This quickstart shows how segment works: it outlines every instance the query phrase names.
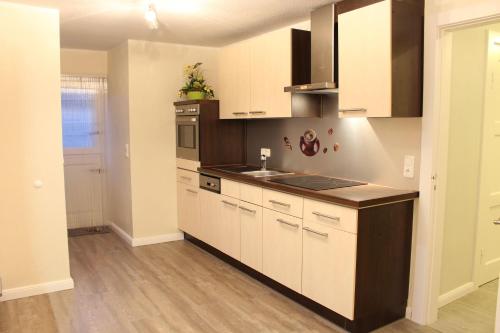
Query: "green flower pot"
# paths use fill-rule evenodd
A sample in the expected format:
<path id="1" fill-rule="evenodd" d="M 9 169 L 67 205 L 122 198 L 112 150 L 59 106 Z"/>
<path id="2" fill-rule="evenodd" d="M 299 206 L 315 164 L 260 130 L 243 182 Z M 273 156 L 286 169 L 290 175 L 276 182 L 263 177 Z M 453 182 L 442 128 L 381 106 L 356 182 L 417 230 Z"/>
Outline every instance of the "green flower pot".
<path id="1" fill-rule="evenodd" d="M 200 100 L 205 99 L 205 93 L 202 91 L 191 91 L 187 92 L 187 99 L 190 100 Z"/>

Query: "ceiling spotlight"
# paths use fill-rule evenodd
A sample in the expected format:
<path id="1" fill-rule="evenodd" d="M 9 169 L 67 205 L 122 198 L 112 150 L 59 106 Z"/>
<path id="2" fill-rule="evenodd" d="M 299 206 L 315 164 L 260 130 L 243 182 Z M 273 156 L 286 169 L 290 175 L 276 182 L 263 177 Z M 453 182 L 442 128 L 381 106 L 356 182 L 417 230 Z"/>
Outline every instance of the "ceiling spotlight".
<path id="1" fill-rule="evenodd" d="M 148 25 L 148 26 L 151 30 L 155 30 L 158 29 L 159 25 L 155 4 L 153 2 L 149 2 L 146 9 L 144 17 Z"/>

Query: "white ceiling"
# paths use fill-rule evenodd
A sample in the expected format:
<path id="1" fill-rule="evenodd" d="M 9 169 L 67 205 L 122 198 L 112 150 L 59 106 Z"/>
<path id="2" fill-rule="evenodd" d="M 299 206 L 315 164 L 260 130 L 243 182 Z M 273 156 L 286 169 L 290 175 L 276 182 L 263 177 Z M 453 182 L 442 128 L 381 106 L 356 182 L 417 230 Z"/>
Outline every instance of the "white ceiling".
<path id="1" fill-rule="evenodd" d="M 107 50 L 127 39 L 136 39 L 211 46 L 220 46 L 278 27 L 297 22 L 308 17 L 311 10 L 322 5 L 334 2 L 333 0 L 155 0 L 160 26 L 156 31 L 149 30 L 144 19 L 145 0 L 7 0 L 13 2 L 59 9 L 61 17 L 61 46 L 68 48 L 97 49 Z"/>

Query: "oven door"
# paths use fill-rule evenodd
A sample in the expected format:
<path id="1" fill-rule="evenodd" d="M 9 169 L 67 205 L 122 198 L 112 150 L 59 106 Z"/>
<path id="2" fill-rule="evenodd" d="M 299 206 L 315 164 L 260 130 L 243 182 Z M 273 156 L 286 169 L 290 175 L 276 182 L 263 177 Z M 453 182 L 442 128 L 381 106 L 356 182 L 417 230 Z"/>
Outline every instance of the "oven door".
<path id="1" fill-rule="evenodd" d="M 176 116 L 176 154 L 177 158 L 188 159 L 188 160 L 199 161 L 199 116 Z"/>

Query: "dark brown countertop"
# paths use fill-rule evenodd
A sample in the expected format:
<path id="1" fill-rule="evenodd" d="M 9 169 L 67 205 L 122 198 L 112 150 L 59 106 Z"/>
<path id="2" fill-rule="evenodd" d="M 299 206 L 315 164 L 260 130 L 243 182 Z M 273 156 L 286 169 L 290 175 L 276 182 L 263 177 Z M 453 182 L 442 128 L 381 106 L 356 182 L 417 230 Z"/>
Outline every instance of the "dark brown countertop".
<path id="1" fill-rule="evenodd" d="M 315 191 L 297 187 L 271 182 L 269 177 L 257 178 L 239 173 L 229 172 L 215 169 L 218 167 L 202 167 L 198 169 L 201 173 L 239 182 L 288 193 L 345 206 L 352 208 L 360 209 L 372 206 L 386 204 L 400 201 L 413 200 L 419 197 L 419 192 L 410 190 L 402 190 L 373 184 L 319 191 Z M 289 177 L 289 175 L 277 177 Z M 296 176 L 301 174 L 295 173 Z"/>

